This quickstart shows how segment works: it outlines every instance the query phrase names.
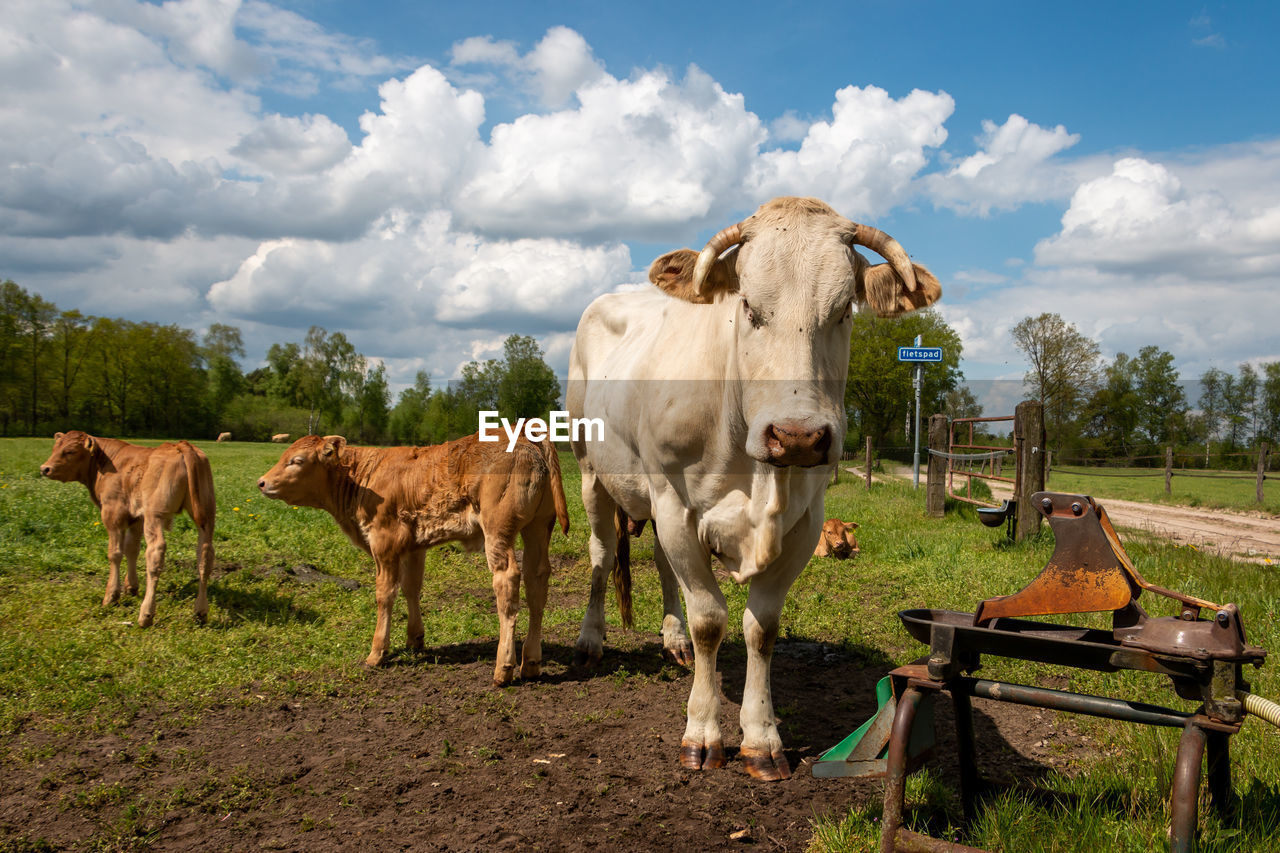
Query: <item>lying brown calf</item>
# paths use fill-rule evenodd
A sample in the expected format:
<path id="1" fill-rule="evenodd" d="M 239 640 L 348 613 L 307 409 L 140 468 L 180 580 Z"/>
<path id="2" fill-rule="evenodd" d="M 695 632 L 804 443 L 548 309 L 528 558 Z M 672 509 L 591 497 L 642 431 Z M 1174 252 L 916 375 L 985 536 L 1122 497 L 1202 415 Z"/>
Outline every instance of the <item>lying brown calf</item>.
<path id="1" fill-rule="evenodd" d="M 367 665 L 379 666 L 388 654 L 392 607 L 398 586 L 403 587 L 408 608 L 408 647 L 422 649 L 424 633 L 419 604 L 426 548 L 449 541 L 458 541 L 468 550 L 485 550 L 497 603 L 501 631 L 493 680 L 500 686 L 513 680 L 516 665 L 515 630 L 522 573 L 530 612 L 529 634 L 523 645 L 520 678 L 534 678 L 541 674 L 541 622 L 550 574 L 549 538 L 557 518 L 566 534 L 569 524 L 557 453 L 548 441 L 539 446 L 521 439 L 509 454 L 503 442 L 481 442 L 473 435 L 437 446 L 380 448 L 350 447 L 342 436 L 306 436 L 294 442 L 257 484 L 264 495 L 294 505 L 322 508 L 331 514 L 354 544 L 374 556 L 376 567 L 377 622 Z M 514 545 L 518 533 L 524 540 L 523 572 L 517 563 Z"/>
<path id="2" fill-rule="evenodd" d="M 830 518 L 824 522 L 820 538 L 814 552 L 814 556 L 825 557 L 834 557 L 838 559 L 845 559 L 860 552 L 854 532 L 859 526 L 856 522 L 843 522 L 836 518 Z"/>
<path id="3" fill-rule="evenodd" d="M 96 438 L 80 431 L 57 433 L 52 453 L 40 469 L 43 476 L 63 482 L 77 481 L 83 483 L 100 509 L 102 522 L 108 533 L 109 576 L 103 603 L 105 607 L 117 602 L 120 592 L 119 571 L 122 555 L 127 561 L 127 590 L 132 596 L 138 589 L 136 564 L 143 537 L 146 543 L 147 586 L 137 620 L 140 627 L 150 626 L 155 616 L 155 588 L 163 566 L 166 549 L 165 535 L 176 513 L 184 510 L 192 517 L 198 530 L 197 561 L 199 584 L 194 610 L 197 620 L 204 623 L 208 611 L 207 586 L 213 563 L 212 541 L 216 512 L 214 487 L 207 455 L 185 441 L 149 448 L 110 438 Z"/>

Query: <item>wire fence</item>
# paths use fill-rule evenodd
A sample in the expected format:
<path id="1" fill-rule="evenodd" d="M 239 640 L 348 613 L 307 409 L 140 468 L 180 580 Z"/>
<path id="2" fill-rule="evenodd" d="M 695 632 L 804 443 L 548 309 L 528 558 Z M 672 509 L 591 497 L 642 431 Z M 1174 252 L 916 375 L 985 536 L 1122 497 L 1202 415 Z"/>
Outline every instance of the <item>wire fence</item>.
<path id="1" fill-rule="evenodd" d="M 1214 457 L 1203 454 L 1175 454 L 1170 447 L 1163 456 L 1138 456 L 1071 458 L 1056 459 L 1050 451 L 1047 468 L 1047 476 L 1059 475 L 1088 478 L 1145 479 L 1164 478 L 1166 495 L 1173 495 L 1173 480 L 1180 479 L 1250 481 L 1255 484 L 1255 503 L 1264 503 L 1264 482 L 1280 480 L 1280 475 L 1271 470 L 1280 460 L 1280 454 L 1263 442 L 1256 452 L 1215 454 L 1217 461 L 1232 467 L 1215 470 L 1207 466 Z M 1162 469 L 1151 465 L 1142 465 L 1157 460 L 1163 461 Z M 1186 467 L 1187 461 L 1193 461 L 1195 468 Z M 1181 458 L 1182 465 L 1175 464 Z"/>

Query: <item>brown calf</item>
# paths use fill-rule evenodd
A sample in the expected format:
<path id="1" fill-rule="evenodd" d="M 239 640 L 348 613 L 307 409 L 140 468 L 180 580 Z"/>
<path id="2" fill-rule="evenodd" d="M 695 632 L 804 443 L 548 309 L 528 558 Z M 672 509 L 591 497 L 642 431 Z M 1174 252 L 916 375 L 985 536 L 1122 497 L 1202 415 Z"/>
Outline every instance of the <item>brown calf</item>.
<path id="1" fill-rule="evenodd" d="M 859 526 L 856 522 L 843 522 L 836 518 L 829 518 L 824 522 L 819 540 L 814 552 L 814 556 L 823 557 L 833 557 L 839 559 L 845 559 L 860 552 L 854 532 Z"/>
<path id="2" fill-rule="evenodd" d="M 216 438 L 216 442 L 219 443 L 225 442 L 231 440 L 232 436 L 232 432 L 220 432 Z"/>
<path id="3" fill-rule="evenodd" d="M 508 453 L 503 442 L 482 442 L 474 435 L 436 446 L 378 448 L 350 447 L 342 436 L 306 436 L 294 442 L 257 484 L 264 495 L 291 504 L 328 510 L 353 543 L 375 557 L 377 621 L 367 665 L 383 664 L 389 649 L 392 608 L 397 589 L 403 586 L 408 612 L 407 643 L 411 649 L 422 649 L 424 633 L 419 606 L 426 548 L 449 541 L 458 541 L 468 550 L 486 550 L 501 628 L 493 680 L 500 686 L 513 680 L 516 665 L 515 630 L 522 574 L 530 611 L 529 634 L 523 645 L 519 677 L 534 678 L 541 674 L 541 623 L 550 573 L 548 543 L 556 519 L 567 534 L 569 523 L 557 454 L 548 441 L 539 446 L 522 440 Z M 517 533 L 524 538 L 523 571 L 517 562 L 514 548 Z"/>
<path id="4" fill-rule="evenodd" d="M 271 441 L 274 443 L 284 443 L 288 442 L 289 438 L 289 433 L 282 433 L 280 434 L 275 434 L 271 436 Z"/>
<path id="5" fill-rule="evenodd" d="M 165 535 L 176 512 L 187 511 L 198 529 L 197 562 L 199 584 L 195 607 L 196 620 L 204 623 L 208 611 L 207 586 L 213 563 L 213 537 L 216 507 L 211 469 L 205 454 L 187 442 L 166 443 L 152 449 L 109 438 L 96 438 L 80 431 L 57 433 L 52 453 L 40 469 L 43 476 L 63 482 L 77 481 L 85 485 L 101 512 L 102 522 L 108 533 L 109 576 L 103 602 L 104 607 L 118 602 L 120 591 L 119 570 L 122 556 L 127 560 L 127 591 L 132 596 L 138 589 L 136 567 L 140 546 L 145 537 L 147 584 L 137 621 L 140 627 L 149 627 L 155 616 L 155 590 L 163 566 L 166 549 Z"/>

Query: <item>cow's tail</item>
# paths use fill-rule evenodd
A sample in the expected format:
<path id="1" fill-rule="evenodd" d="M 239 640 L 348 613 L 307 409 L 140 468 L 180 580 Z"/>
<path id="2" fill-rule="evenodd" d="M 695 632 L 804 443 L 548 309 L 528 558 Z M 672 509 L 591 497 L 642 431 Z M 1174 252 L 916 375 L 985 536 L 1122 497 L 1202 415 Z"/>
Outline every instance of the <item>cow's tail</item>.
<path id="1" fill-rule="evenodd" d="M 549 440 L 544 438 L 539 444 L 550 471 L 552 495 L 556 516 L 564 534 L 568 534 L 570 526 L 567 503 L 563 486 L 558 454 L 556 448 Z"/>
<path id="2" fill-rule="evenodd" d="M 616 537 L 616 546 L 615 559 L 612 574 L 621 619 L 624 627 L 629 629 L 633 627 L 632 586 L 630 552 L 630 541 L 628 517 L 620 506 L 615 509 L 614 522 Z"/>
<path id="3" fill-rule="evenodd" d="M 216 515 L 216 502 L 211 467 L 207 457 L 187 441 L 178 441 L 177 446 L 184 460 L 187 475 L 188 495 L 192 518 L 198 528 L 212 530 Z"/>

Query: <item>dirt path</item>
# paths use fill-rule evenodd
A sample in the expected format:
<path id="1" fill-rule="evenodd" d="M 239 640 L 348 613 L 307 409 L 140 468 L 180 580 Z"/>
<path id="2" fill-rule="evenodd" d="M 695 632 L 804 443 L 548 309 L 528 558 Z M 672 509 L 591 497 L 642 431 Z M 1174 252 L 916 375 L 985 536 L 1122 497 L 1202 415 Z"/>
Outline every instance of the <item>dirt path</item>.
<path id="1" fill-rule="evenodd" d="M 1115 526 L 1142 531 L 1179 543 L 1247 560 L 1280 562 L 1280 517 L 1260 512 L 1238 512 L 1128 501 L 1110 498 L 1101 498 L 1097 501 L 1104 507 Z M 1010 496 L 1013 491 L 993 482 L 993 494 L 1001 500 Z"/>

